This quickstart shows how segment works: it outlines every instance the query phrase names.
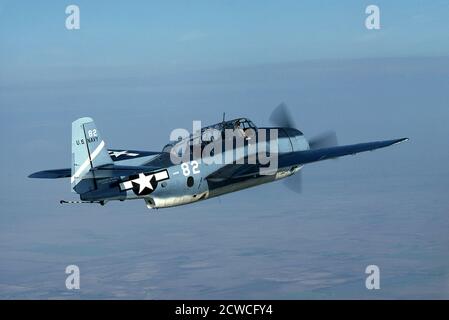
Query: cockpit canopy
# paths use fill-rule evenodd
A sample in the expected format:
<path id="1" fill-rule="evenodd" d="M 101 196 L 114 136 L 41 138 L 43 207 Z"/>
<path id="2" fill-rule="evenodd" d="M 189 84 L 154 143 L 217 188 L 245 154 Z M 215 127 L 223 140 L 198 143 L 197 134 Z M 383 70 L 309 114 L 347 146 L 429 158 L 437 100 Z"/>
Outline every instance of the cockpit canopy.
<path id="1" fill-rule="evenodd" d="M 224 121 L 211 125 L 201 128 L 201 133 L 199 136 L 198 132 L 190 135 L 189 137 L 172 142 L 166 145 L 162 150 L 166 152 L 170 150 L 175 144 L 184 143 L 188 139 L 191 144 L 196 142 L 200 136 L 203 142 L 208 142 L 214 140 L 211 136 L 211 131 L 218 131 L 224 134 L 225 130 L 229 129 L 233 130 L 238 129 L 242 129 L 244 132 L 248 129 L 252 129 L 256 132 L 257 128 L 254 123 L 250 120 L 246 118 L 237 118 L 230 120 Z"/>
<path id="2" fill-rule="evenodd" d="M 246 118 L 236 118 L 238 119 L 229 120 L 222 122 L 209 126 L 202 128 L 202 131 L 206 131 L 208 129 L 216 129 L 221 131 L 227 129 L 234 129 L 239 128 L 245 130 L 250 128 L 256 130 L 257 130 L 257 128 L 252 121 Z"/>

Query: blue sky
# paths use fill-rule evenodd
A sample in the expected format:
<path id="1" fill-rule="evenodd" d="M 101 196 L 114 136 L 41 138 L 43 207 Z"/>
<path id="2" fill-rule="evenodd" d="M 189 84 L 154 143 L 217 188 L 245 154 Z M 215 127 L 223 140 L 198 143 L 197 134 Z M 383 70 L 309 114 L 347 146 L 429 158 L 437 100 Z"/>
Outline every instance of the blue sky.
<path id="1" fill-rule="evenodd" d="M 2 146 L 0 190 L 0 298 L 437 298 L 447 298 L 449 290 L 449 197 L 449 159 L 449 48 L 448 1 L 413 1 L 162 1 L 35 1 L 0 1 L 0 141 Z M 191 128 L 193 119 L 208 124 L 220 122 L 224 110 L 228 117 L 250 117 L 259 126 L 268 125 L 269 114 L 282 100 L 288 104 L 299 128 L 309 137 L 334 128 L 342 145 L 407 136 L 411 141 L 386 149 L 304 167 L 303 194 L 293 194 L 277 182 L 195 204 L 149 213 L 142 200 L 112 203 L 103 206 L 60 206 L 59 199 L 74 199 L 68 180 L 31 180 L 26 177 L 37 170 L 70 167 L 70 122 L 85 115 L 93 117 L 109 148 L 159 151 L 167 142 L 172 128 Z M 65 266 L 76 263 L 81 269 L 81 292 L 65 291 Z M 369 293 L 364 287 L 366 265 L 377 264 L 381 269 L 381 290 Z M 369 31 L 364 26 L 366 5 L 375 3 L 381 8 L 381 30 Z M 81 30 L 65 30 L 65 6 L 75 3 L 81 7 Z"/>
<path id="2" fill-rule="evenodd" d="M 445 56 L 449 53 L 449 27 L 446 20 L 449 7 L 448 1 L 375 1 L 381 11 L 381 31 L 369 31 L 364 26 L 366 6 L 373 3 L 366 1 L 262 1 L 189 1 L 106 1 L 44 1 L 36 2 L 14 1 L 1 1 L 0 37 L 3 45 L 0 55 L 0 66 L 12 77 L 13 68 L 26 68 L 97 67 L 101 66 L 110 67 L 137 66 L 162 71 L 184 68 L 201 68 L 298 61 L 299 60 L 380 57 Z M 81 9 L 81 30 L 68 32 L 65 27 L 65 6 L 76 3 Z"/>

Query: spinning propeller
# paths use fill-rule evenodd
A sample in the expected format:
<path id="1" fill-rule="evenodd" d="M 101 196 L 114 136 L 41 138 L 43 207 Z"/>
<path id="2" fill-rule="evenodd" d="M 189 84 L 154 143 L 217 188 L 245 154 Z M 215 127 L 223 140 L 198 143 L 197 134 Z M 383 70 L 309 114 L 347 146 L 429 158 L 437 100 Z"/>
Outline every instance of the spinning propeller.
<path id="1" fill-rule="evenodd" d="M 274 109 L 269 119 L 272 124 L 278 127 L 283 127 L 296 128 L 295 122 L 288 108 L 285 103 L 282 103 Z M 338 145 L 337 136 L 335 131 L 327 131 L 315 136 L 308 140 L 309 145 L 311 150 L 325 148 L 333 147 Z M 302 169 L 300 171 L 284 180 L 285 185 L 291 190 L 295 192 L 300 193 L 302 189 Z"/>

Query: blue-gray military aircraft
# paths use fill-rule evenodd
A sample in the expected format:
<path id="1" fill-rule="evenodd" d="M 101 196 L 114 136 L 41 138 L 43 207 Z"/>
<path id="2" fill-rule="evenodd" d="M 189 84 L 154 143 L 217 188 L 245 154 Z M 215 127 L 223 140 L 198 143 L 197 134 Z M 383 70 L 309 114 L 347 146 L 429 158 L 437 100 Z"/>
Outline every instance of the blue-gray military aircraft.
<path id="1" fill-rule="evenodd" d="M 81 118 L 72 123 L 72 151 L 71 168 L 41 171 L 31 174 L 30 178 L 70 178 L 73 191 L 79 194 L 80 201 L 59 201 L 63 203 L 98 203 L 102 205 L 109 201 L 116 200 L 143 199 L 148 208 L 162 208 L 188 204 L 285 178 L 287 183 L 295 191 L 300 191 L 301 187 L 299 170 L 306 164 L 386 147 L 408 140 L 407 138 L 338 146 L 335 133 L 331 132 L 314 138 L 308 139 L 297 129 L 285 105 L 281 104 L 273 112 L 270 118 L 275 127 L 259 128 L 249 119 L 242 118 L 225 121 L 224 114 L 222 122 L 201 128 L 195 132 L 172 141 L 159 152 L 128 150 L 130 149 L 108 149 L 92 119 L 87 117 Z"/>

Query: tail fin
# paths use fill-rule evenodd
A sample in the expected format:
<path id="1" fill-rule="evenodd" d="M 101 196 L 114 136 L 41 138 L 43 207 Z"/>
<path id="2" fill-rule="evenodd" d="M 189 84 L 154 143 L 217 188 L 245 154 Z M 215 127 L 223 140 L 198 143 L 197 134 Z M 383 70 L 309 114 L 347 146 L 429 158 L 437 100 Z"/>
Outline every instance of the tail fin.
<path id="1" fill-rule="evenodd" d="M 105 146 L 105 143 L 100 134 L 92 118 L 85 117 L 76 120 L 72 124 L 72 154 L 71 181 L 72 189 L 78 193 L 82 193 L 96 189 L 95 182 L 95 177 L 90 176 L 91 179 L 85 183 L 79 185 L 79 184 L 90 170 L 97 167 L 109 164 L 114 164 Z"/>

